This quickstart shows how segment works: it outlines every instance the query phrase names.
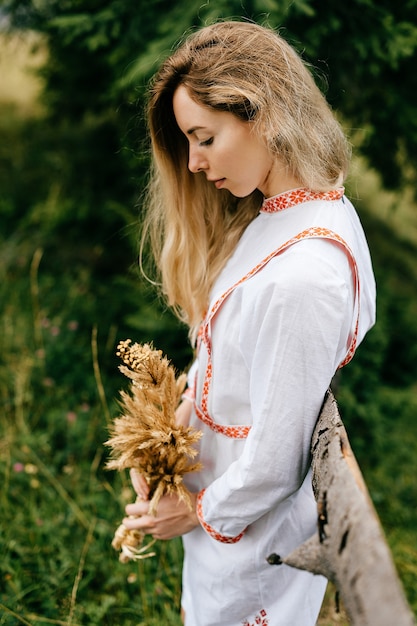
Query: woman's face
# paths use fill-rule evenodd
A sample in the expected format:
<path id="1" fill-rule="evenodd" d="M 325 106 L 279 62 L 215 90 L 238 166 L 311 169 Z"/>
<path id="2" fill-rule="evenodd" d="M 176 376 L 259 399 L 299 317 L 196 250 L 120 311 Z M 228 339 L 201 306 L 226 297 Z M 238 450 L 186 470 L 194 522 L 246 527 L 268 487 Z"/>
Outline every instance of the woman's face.
<path id="1" fill-rule="evenodd" d="M 245 197 L 258 188 L 265 197 L 278 194 L 283 190 L 277 188 L 279 175 L 277 164 L 265 145 L 253 131 L 253 124 L 241 120 L 229 112 L 218 111 L 199 104 L 192 100 L 186 88 L 181 84 L 175 92 L 173 98 L 174 114 L 179 127 L 189 141 L 189 170 L 194 173 L 204 172 L 208 181 L 212 182 L 217 189 L 226 188 L 236 197 Z"/>

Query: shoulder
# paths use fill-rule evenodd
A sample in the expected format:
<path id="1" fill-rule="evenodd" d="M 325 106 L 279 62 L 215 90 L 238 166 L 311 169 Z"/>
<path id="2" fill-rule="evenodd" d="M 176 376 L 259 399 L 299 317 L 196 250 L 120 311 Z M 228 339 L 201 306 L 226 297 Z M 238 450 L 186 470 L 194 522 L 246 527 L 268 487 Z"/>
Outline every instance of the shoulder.
<path id="1" fill-rule="evenodd" d="M 260 298 L 264 292 L 282 294 L 311 294 L 353 287 L 351 270 L 347 254 L 342 248 L 332 241 L 323 239 L 306 239 L 298 242 L 273 258 L 258 272 L 249 279 L 242 286 L 248 298 Z"/>

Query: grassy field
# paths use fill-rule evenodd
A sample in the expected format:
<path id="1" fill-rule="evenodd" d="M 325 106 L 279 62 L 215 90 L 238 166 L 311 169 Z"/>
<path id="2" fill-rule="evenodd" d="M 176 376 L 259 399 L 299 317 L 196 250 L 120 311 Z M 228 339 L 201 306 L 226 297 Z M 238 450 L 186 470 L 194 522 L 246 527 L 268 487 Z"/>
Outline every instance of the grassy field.
<path id="1" fill-rule="evenodd" d="M 134 497 L 126 477 L 105 470 L 106 451 L 103 443 L 108 437 L 108 423 L 117 413 L 117 389 L 124 384 L 114 352 L 118 334 L 116 296 L 92 280 L 87 266 L 71 267 L 72 258 L 62 268 L 51 253 L 36 245 L 37 231 L 21 234 L 18 226 L 12 236 L 4 238 L 0 232 L 0 546 L 0 626 L 44 626 L 51 624 L 70 626 L 179 626 L 180 579 L 182 550 L 180 540 L 156 544 L 157 557 L 126 565 L 120 564 L 110 542 L 126 503 Z M 415 404 L 403 403 L 401 394 L 381 387 L 378 402 L 392 405 L 395 418 L 382 426 L 379 457 L 367 468 L 365 474 L 409 599 L 417 615 L 416 459 Z M 41 111 L 34 99 L 40 86 L 25 69 L 31 42 L 2 39 L 0 46 L 2 128 Z M 371 207 L 369 222 L 372 238 L 382 223 L 409 242 L 417 243 L 415 206 L 406 198 L 380 193 L 377 178 L 370 172 L 357 183 L 357 196 Z M 343 612 L 337 614 L 333 588 L 329 588 L 320 618 L 320 626 L 344 626 L 348 623 Z M 365 461 L 367 441 L 358 455 Z M 380 238 L 390 245 L 392 240 L 381 231 Z M 35 63 L 45 54 L 40 47 Z M 405 432 L 408 446 L 401 445 Z"/>
<path id="2" fill-rule="evenodd" d="M 125 503 L 133 500 L 133 494 L 125 477 L 106 471 L 104 465 L 108 422 L 118 411 L 112 398 L 107 401 L 100 374 L 95 334 L 89 335 L 80 327 L 76 318 L 57 317 L 48 301 L 48 293 L 36 276 L 38 258 L 25 260 L 20 256 L 12 260 L 21 264 L 21 274 L 1 278 L 2 313 L 0 347 L 3 362 L 0 371 L 0 465 L 1 493 L 0 624 L 7 626 L 22 624 L 33 626 L 51 624 L 70 626 L 84 625 L 135 626 L 179 626 L 180 578 L 182 550 L 180 541 L 160 542 L 156 545 L 157 556 L 137 563 L 120 564 L 110 544 Z M 323 626 L 346 623 L 335 609 L 334 592 L 330 588 L 320 623 Z M 81 363 L 80 379 L 74 380 L 71 370 Z M 87 349 L 90 343 L 92 348 L 85 361 L 77 346 Z M 67 375 L 60 374 L 62 361 L 69 370 Z M 76 300 L 78 286 L 67 296 Z"/>
<path id="3" fill-rule="evenodd" d="M 125 477 L 106 471 L 104 467 L 108 422 L 118 411 L 112 397 L 107 400 L 101 373 L 95 331 L 91 335 L 81 328 L 77 319 L 54 313 L 54 298 L 38 276 L 40 252 L 31 259 L 24 259 L 24 250 L 16 250 L 1 280 L 1 297 L 3 305 L 0 336 L 0 351 L 3 363 L 0 370 L 1 434 L 0 454 L 1 500 L 0 625 L 37 624 L 148 626 L 181 624 L 178 617 L 182 547 L 179 541 L 159 542 L 156 547 L 157 557 L 126 565 L 120 564 L 110 543 L 125 503 L 133 500 L 133 494 Z M 333 594 L 330 590 L 321 622 L 323 626 L 344 623 L 336 612 Z M 68 308 L 81 309 L 82 285 L 77 284 L 66 290 Z M 19 269 L 11 272 L 10 265 L 19 264 Z"/>

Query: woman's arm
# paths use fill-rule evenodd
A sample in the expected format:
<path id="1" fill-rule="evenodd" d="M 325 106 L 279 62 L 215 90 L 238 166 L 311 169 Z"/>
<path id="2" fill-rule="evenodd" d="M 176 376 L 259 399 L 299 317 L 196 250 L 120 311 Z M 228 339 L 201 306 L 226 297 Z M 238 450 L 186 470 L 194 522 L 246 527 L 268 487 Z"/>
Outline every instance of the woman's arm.
<path id="1" fill-rule="evenodd" d="M 182 400 L 176 411 L 176 425 L 179 426 L 188 427 L 189 425 L 192 408 L 193 400 L 187 397 Z"/>
<path id="2" fill-rule="evenodd" d="M 353 316 L 353 292 L 350 268 L 344 252 L 327 241 L 300 242 L 281 257 L 273 261 L 245 285 L 241 293 L 240 334 L 239 346 L 248 375 L 249 398 L 253 422 L 241 456 L 199 496 L 198 516 L 202 525 L 216 539 L 226 542 L 236 541 L 250 524 L 272 509 L 280 505 L 300 488 L 310 464 L 310 443 L 312 433 L 325 392 L 346 349 Z M 220 319 L 213 338 L 213 350 L 220 359 Z M 227 346 L 223 346 L 223 358 L 227 358 Z M 222 337 L 227 342 L 227 327 Z M 214 380 L 212 393 L 217 394 Z"/>

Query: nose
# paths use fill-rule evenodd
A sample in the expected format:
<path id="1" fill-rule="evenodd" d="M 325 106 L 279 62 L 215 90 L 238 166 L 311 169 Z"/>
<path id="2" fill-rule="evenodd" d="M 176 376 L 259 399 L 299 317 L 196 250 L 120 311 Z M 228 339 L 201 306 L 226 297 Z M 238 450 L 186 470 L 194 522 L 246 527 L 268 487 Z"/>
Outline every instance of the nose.
<path id="1" fill-rule="evenodd" d="M 209 167 L 207 161 L 201 153 L 197 146 L 190 145 L 189 150 L 189 155 L 188 166 L 189 170 L 193 173 L 197 173 L 205 170 Z"/>

